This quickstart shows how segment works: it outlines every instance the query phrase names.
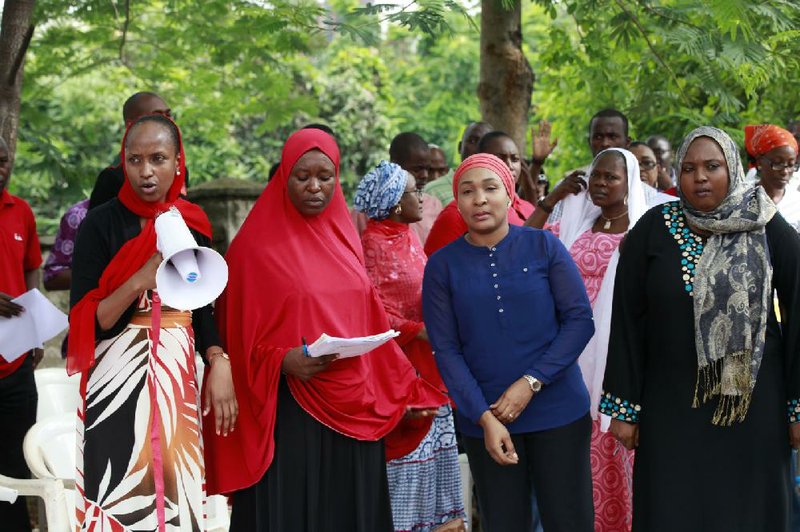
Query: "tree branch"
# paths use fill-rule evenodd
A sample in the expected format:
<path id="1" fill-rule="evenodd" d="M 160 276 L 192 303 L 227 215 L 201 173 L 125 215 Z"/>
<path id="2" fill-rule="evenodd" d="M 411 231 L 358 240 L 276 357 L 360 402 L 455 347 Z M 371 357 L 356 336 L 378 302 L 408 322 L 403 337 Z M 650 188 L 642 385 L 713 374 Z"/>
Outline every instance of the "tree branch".
<path id="1" fill-rule="evenodd" d="M 125 0 L 125 6 L 124 4 L 125 13 L 125 17 L 123 25 L 122 32 L 121 40 L 119 48 L 119 59 L 123 64 L 127 65 L 127 61 L 125 57 L 125 47 L 127 39 L 127 35 L 130 22 L 130 0 Z"/>
<path id="2" fill-rule="evenodd" d="M 708 28 L 704 28 L 700 26 L 691 23 L 691 22 L 674 17 L 668 15 L 655 9 L 651 6 L 646 4 L 645 2 L 640 5 L 647 11 L 655 16 L 680 24 L 697 29 L 701 31 L 708 31 Z"/>
<path id="3" fill-rule="evenodd" d="M 679 83 L 675 73 L 658 52 L 649 38 L 645 29 L 636 15 L 629 10 L 623 3 L 622 0 L 615 0 L 615 2 L 625 14 L 629 16 L 642 36 L 651 52 L 657 60 L 668 72 L 685 103 L 689 104 L 689 100 Z"/>

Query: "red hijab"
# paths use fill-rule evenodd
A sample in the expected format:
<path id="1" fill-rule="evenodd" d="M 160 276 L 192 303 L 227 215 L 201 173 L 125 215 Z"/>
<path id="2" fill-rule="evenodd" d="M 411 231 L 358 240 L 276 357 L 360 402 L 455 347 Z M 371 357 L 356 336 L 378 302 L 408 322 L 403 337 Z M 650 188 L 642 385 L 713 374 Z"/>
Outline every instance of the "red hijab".
<path id="1" fill-rule="evenodd" d="M 299 345 L 303 336 L 311 343 L 323 332 L 334 336 L 353 337 L 378 333 L 390 329 L 385 311 L 365 271 L 362 249 L 339 183 L 339 150 L 332 137 L 318 129 L 303 129 L 291 135 L 284 145 L 279 169 L 254 206 L 226 254 L 230 275 L 228 286 L 218 302 L 216 312 L 222 338 L 229 351 L 240 412 L 235 431 L 223 438 L 216 435 L 210 424 L 203 424 L 208 493 L 227 493 L 253 485 L 261 479 L 273 460 L 277 394 L 283 358 L 288 350 Z M 382 439 L 399 424 L 407 405 L 433 407 L 447 403 L 445 396 L 420 379 L 395 342 L 390 342 L 366 355 L 336 361 L 324 372 L 305 382 L 291 376 L 286 377 L 292 395 L 302 408 L 322 424 L 351 438 L 372 441 Z M 336 166 L 336 185 L 332 199 L 323 212 L 310 218 L 300 214 L 288 198 L 288 175 L 302 155 L 314 149 L 323 152 Z"/>
<path id="2" fill-rule="evenodd" d="M 143 201 L 135 192 L 125 172 L 125 180 L 118 196 L 119 201 L 133 213 L 146 220 L 145 225 L 139 235 L 124 244 L 106 267 L 99 280 L 97 288 L 90 291 L 70 310 L 69 318 L 70 324 L 67 358 L 67 370 L 70 375 L 88 370 L 94 364 L 95 340 L 95 324 L 97 309 L 101 301 L 110 295 L 140 269 L 156 251 L 156 235 L 154 227 L 154 218 L 174 205 L 180 211 L 188 226 L 211 238 L 211 225 L 203 210 L 196 205 L 178 197 L 183 186 L 186 172 L 184 151 L 180 131 L 175 124 L 178 135 L 179 165 L 178 171 L 163 203 Z M 148 117 L 143 117 L 128 127 L 122 142 L 121 163 L 125 171 L 125 149 L 128 136 L 131 130 L 144 120 L 153 120 Z M 168 121 L 163 115 L 154 115 Z"/>

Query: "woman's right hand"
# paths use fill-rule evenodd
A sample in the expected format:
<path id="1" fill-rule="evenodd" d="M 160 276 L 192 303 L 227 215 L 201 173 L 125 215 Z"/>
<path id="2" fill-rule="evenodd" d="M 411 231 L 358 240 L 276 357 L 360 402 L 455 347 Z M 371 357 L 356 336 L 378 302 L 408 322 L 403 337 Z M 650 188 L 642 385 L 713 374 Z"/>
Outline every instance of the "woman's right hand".
<path id="1" fill-rule="evenodd" d="M 163 261 L 163 258 L 160 252 L 155 252 L 150 258 L 134 275 L 136 276 L 138 284 L 142 291 L 147 290 L 151 290 L 156 288 L 156 273 L 158 268 Z"/>
<path id="2" fill-rule="evenodd" d="M 518 463 L 519 459 L 517 454 L 510 434 L 505 426 L 497 420 L 491 410 L 487 410 L 480 418 L 479 423 L 483 429 L 485 445 L 487 451 L 492 458 L 500 465 L 514 465 Z"/>
<path id="3" fill-rule="evenodd" d="M 416 338 L 423 341 L 430 342 L 429 337 L 425 326 L 423 326 L 417 334 Z"/>
<path id="4" fill-rule="evenodd" d="M 304 355 L 302 347 L 296 347 L 289 350 L 286 354 L 282 362 L 282 371 L 286 374 L 294 376 L 304 381 L 307 381 L 319 373 L 325 371 L 331 363 L 340 356 L 337 354 L 332 354 L 319 357 L 309 357 Z"/>
<path id="5" fill-rule="evenodd" d="M 638 424 L 634 424 L 612 418 L 609 430 L 612 434 L 626 449 L 631 450 L 639 446 L 639 429 Z"/>
<path id="6" fill-rule="evenodd" d="M 576 170 L 565 177 L 547 196 L 543 201 L 546 205 L 552 209 L 559 202 L 566 198 L 571 194 L 576 195 L 587 188 L 586 173 L 582 170 Z"/>

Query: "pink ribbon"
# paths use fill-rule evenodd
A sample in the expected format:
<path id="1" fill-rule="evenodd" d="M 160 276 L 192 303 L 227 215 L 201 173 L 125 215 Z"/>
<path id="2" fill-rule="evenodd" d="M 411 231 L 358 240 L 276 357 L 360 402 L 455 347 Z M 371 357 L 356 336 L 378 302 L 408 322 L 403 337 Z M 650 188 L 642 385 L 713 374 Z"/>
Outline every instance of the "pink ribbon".
<path id="1" fill-rule="evenodd" d="M 150 362 L 152 376 L 149 383 L 152 416 L 150 436 L 153 460 L 153 467 L 156 501 L 156 510 L 159 532 L 165 532 L 165 488 L 164 483 L 163 460 L 161 452 L 161 421 L 157 398 L 157 386 L 156 371 L 158 364 L 158 348 L 160 341 L 161 301 L 157 291 L 152 291 L 151 327 L 152 338 L 151 352 L 152 356 Z"/>

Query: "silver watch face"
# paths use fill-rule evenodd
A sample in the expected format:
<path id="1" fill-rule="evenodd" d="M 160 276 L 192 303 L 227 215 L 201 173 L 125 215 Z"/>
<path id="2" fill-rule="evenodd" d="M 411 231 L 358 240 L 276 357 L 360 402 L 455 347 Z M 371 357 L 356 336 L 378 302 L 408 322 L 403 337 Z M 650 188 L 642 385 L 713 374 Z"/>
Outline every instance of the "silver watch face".
<path id="1" fill-rule="evenodd" d="M 534 378 L 531 382 L 531 386 L 534 392 L 538 392 L 542 389 L 542 384 L 539 380 Z"/>

